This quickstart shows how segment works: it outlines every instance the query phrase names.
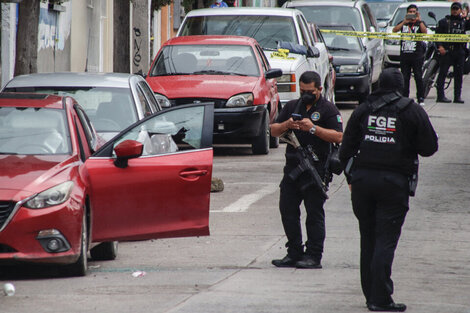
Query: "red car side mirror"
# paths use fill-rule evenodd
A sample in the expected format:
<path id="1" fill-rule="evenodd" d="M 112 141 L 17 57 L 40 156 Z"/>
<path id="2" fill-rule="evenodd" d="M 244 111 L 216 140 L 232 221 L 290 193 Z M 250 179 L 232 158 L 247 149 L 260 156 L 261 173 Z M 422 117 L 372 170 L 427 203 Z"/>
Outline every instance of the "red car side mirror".
<path id="1" fill-rule="evenodd" d="M 128 165 L 128 160 L 132 158 L 136 158 L 141 156 L 143 151 L 143 144 L 137 141 L 133 140 L 126 140 L 118 144 L 114 149 L 117 157 L 114 163 L 116 167 L 122 168 L 126 168 Z"/>

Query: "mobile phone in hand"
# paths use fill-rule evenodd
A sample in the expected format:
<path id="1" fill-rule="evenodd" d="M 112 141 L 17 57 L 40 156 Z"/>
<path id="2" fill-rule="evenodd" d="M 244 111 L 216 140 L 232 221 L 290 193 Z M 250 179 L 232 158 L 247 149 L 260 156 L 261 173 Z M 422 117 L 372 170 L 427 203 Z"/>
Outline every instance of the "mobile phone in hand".
<path id="1" fill-rule="evenodd" d="M 298 121 L 302 120 L 302 118 L 301 114 L 292 113 L 291 117 L 292 117 L 294 121 Z"/>
<path id="2" fill-rule="evenodd" d="M 416 18 L 416 14 L 406 14 L 405 19 L 411 20 Z"/>

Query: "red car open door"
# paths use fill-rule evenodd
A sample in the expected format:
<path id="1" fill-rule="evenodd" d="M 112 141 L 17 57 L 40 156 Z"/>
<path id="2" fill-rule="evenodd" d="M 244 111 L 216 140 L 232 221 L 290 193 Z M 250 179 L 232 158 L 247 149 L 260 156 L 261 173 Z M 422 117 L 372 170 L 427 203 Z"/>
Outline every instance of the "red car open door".
<path id="1" fill-rule="evenodd" d="M 85 163 L 85 172 L 88 176 L 92 217 L 92 241 L 139 240 L 155 238 L 208 235 L 209 202 L 213 157 L 212 144 L 213 122 L 213 104 L 195 104 L 176 107 L 157 113 L 134 124 L 109 141 L 89 159 Z M 141 153 L 132 151 L 141 147 Z"/>

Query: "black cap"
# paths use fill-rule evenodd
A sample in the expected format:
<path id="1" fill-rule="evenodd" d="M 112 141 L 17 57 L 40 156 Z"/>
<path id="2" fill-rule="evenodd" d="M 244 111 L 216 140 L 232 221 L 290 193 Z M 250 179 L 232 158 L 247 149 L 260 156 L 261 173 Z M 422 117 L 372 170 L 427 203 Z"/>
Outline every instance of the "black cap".
<path id="1" fill-rule="evenodd" d="M 451 9 L 455 9 L 454 8 L 458 9 L 462 9 L 462 6 L 460 2 L 453 2 L 451 6 Z"/>

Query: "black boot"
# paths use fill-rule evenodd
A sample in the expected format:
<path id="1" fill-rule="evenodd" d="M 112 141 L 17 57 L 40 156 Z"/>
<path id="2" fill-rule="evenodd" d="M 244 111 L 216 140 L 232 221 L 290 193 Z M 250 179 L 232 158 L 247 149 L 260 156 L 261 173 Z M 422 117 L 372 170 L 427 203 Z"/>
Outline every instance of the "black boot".
<path id="1" fill-rule="evenodd" d="M 439 96 L 436 100 L 436 102 L 445 103 L 450 103 L 453 101 L 449 99 L 444 96 L 440 97 Z"/>
<path id="2" fill-rule="evenodd" d="M 462 98 L 460 96 L 456 97 L 458 96 L 454 97 L 454 101 L 452 102 L 456 103 L 460 103 L 462 104 L 464 103 L 464 99 L 463 101 Z"/>
<path id="3" fill-rule="evenodd" d="M 308 254 L 304 255 L 302 259 L 297 262 L 296 265 L 297 268 L 310 269 L 321 269 L 322 267 L 320 260 L 310 255 L 306 255 Z"/>
<path id="4" fill-rule="evenodd" d="M 390 312 L 404 312 L 406 309 L 407 308 L 405 304 L 399 303 L 395 303 L 393 302 L 387 305 L 376 305 L 368 303 L 367 305 L 369 310 L 371 311 Z"/>
<path id="5" fill-rule="evenodd" d="M 288 254 L 282 259 L 276 259 L 272 260 L 272 264 L 277 267 L 295 267 L 297 262 L 300 260 L 300 257 L 297 257 L 291 256 Z"/>
<path id="6" fill-rule="evenodd" d="M 454 101 L 452 102 L 457 103 L 464 103 L 464 100 L 462 100 L 461 95 L 461 93 L 457 91 L 457 92 L 454 93 Z"/>

